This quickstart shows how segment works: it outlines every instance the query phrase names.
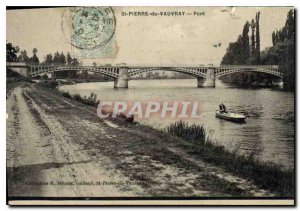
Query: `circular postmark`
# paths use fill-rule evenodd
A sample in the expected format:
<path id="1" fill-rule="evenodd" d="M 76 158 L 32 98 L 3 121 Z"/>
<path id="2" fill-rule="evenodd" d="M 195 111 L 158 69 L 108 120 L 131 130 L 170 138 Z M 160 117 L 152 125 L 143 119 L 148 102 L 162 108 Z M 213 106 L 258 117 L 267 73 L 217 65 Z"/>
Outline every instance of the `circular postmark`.
<path id="1" fill-rule="evenodd" d="M 111 7 L 77 7 L 70 10 L 71 14 L 71 44 L 76 47 L 82 49 L 93 49 L 102 46 L 106 44 L 111 40 L 114 35 L 116 23 L 114 13 Z"/>

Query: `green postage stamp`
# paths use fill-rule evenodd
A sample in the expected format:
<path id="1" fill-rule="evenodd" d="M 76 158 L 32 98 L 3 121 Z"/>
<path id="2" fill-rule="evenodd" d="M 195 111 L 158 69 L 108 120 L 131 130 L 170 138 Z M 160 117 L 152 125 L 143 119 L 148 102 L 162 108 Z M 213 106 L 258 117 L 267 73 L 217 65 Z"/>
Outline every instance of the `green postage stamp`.
<path id="1" fill-rule="evenodd" d="M 98 58 L 113 57 L 116 53 L 116 43 L 115 36 L 116 24 L 116 20 L 113 9 L 110 7 L 69 7 L 71 8 L 66 8 L 63 14 L 62 24 L 67 40 L 71 43 L 72 47 L 72 52 L 74 56 L 88 58 Z"/>

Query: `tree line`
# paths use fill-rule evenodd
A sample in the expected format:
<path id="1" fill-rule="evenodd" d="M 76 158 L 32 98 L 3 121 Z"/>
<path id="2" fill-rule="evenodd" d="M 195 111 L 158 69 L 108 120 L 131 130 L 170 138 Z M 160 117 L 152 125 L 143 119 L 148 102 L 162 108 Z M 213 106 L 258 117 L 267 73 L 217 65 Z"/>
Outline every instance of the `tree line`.
<path id="1" fill-rule="evenodd" d="M 61 53 L 57 52 L 52 55 L 51 53 L 47 54 L 42 62 L 41 63 L 37 55 L 38 50 L 36 49 L 38 48 L 33 48 L 32 54 L 33 53 L 32 57 L 29 57 L 26 50 L 20 50 L 19 46 L 14 46 L 12 43 L 8 42 L 6 44 L 6 61 L 9 62 L 23 62 L 27 64 L 34 64 L 55 65 L 59 65 L 78 66 L 79 64 L 79 60 L 78 62 L 77 58 L 72 58 L 69 52 L 65 55 L 62 51 Z M 74 70 L 71 70 L 67 71 L 61 71 L 56 73 L 57 77 L 75 77 L 76 75 L 76 71 Z M 46 74 L 42 77 L 47 78 L 49 77 Z"/>
<path id="2" fill-rule="evenodd" d="M 29 64 L 38 64 L 53 65 L 51 64 L 58 65 L 71 65 L 75 66 L 79 65 L 79 60 L 78 62 L 77 58 L 72 58 L 69 52 L 65 56 L 63 52 L 60 52 L 62 53 L 57 52 L 52 55 L 51 53 L 47 54 L 42 62 L 41 63 L 37 55 L 38 50 L 36 49 L 38 48 L 33 48 L 32 53 L 33 53 L 32 57 L 29 57 L 26 50 L 20 50 L 19 46 L 14 46 L 12 43 L 8 42 L 6 44 L 6 61 L 9 62 L 23 62 Z"/>
<path id="3" fill-rule="evenodd" d="M 262 51 L 260 49 L 260 12 L 256 13 L 255 19 L 246 22 L 243 28 L 242 34 L 238 36 L 237 42 L 230 43 L 221 62 L 222 65 L 278 65 L 282 72 L 284 73 L 283 78 L 284 86 L 283 88 L 288 91 L 295 91 L 295 76 L 294 78 L 295 70 L 295 27 L 294 10 L 290 10 L 287 15 L 286 23 L 282 29 L 274 31 L 272 34 L 272 46 L 267 48 Z M 239 73 L 228 75 L 223 77 L 223 81 L 234 83 L 241 85 L 251 85 L 255 83 L 272 83 L 272 79 L 277 79 L 272 76 L 267 74 L 248 72 L 250 73 Z"/>

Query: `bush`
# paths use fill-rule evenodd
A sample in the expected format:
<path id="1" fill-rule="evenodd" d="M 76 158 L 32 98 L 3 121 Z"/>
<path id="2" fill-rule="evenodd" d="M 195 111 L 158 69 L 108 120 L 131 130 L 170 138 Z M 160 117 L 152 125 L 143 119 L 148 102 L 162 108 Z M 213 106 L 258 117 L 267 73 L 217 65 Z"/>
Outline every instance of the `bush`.
<path id="1" fill-rule="evenodd" d="M 96 94 L 92 92 L 88 98 L 85 96 L 84 97 L 84 103 L 91 106 L 96 107 L 98 106 L 99 102 L 99 100 L 97 100 L 97 96 Z"/>
<path id="2" fill-rule="evenodd" d="M 57 87 L 58 86 L 58 82 L 56 81 L 42 81 L 44 82 L 39 82 L 39 86 L 40 85 L 44 87 L 53 89 Z"/>
<path id="3" fill-rule="evenodd" d="M 30 82 L 32 82 L 31 79 L 23 76 L 18 73 L 15 72 L 10 69 L 6 69 L 6 82 L 8 83 L 21 82 L 23 81 L 32 83 Z"/>
<path id="4" fill-rule="evenodd" d="M 200 126 L 195 124 L 189 125 L 189 124 L 182 121 L 181 121 L 173 123 L 169 126 L 166 127 L 166 132 L 178 137 L 182 137 L 188 140 L 200 143 L 204 143 L 208 138 L 208 136 L 205 129 L 203 125 Z"/>
<path id="5" fill-rule="evenodd" d="M 67 98 L 72 98 L 69 92 L 61 92 L 62 96 L 66 97 Z"/>
<path id="6" fill-rule="evenodd" d="M 77 101 L 79 102 L 83 102 L 83 99 L 79 94 L 75 94 L 75 96 L 74 94 L 72 98 Z"/>
<path id="7" fill-rule="evenodd" d="M 90 106 L 97 107 L 99 103 L 99 100 L 97 100 L 97 96 L 96 94 L 92 92 L 89 97 L 83 96 L 85 97 L 82 97 L 78 94 L 74 94 L 72 97 L 69 92 L 61 92 L 62 96 L 69 98 L 70 98 L 76 101 Z"/>

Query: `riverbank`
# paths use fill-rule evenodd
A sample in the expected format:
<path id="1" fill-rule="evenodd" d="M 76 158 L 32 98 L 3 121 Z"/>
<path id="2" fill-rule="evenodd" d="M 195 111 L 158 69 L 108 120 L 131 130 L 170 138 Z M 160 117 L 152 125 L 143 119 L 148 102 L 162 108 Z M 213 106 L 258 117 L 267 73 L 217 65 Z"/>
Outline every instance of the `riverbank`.
<path id="1" fill-rule="evenodd" d="M 210 197 L 219 196 L 242 197 L 262 197 L 283 196 L 280 193 L 261 188 L 250 179 L 235 174 L 219 166 L 206 161 L 189 151 L 194 145 L 182 139 L 146 126 L 118 121 L 98 119 L 95 108 L 85 105 L 64 97 L 56 90 L 51 89 L 32 84 L 25 83 L 19 86 L 12 91 L 7 101 L 8 118 L 7 123 L 7 156 L 8 190 L 9 196 L 128 196 L 196 196 Z M 63 182 L 74 185 L 33 185 L 37 181 L 41 182 L 41 184 Z M 79 185 L 84 183 L 92 185 Z"/>
<path id="2" fill-rule="evenodd" d="M 252 153 L 247 156 L 240 155 L 236 150 L 230 151 L 224 148 L 224 146 L 218 145 L 212 141 L 210 135 L 204 127 L 194 124 L 190 125 L 187 123 L 181 121 L 170 125 L 166 129 L 167 132 L 175 136 L 182 138 L 191 143 L 193 143 L 193 147 L 185 146 L 189 153 L 194 155 L 206 162 L 219 166 L 236 175 L 238 175 L 254 181 L 259 187 L 269 189 L 279 194 L 279 196 L 288 196 L 290 197 L 294 195 L 294 188 L 295 184 L 294 169 L 284 170 L 283 167 L 270 162 L 269 163 L 261 162 L 256 158 L 254 153 Z"/>

